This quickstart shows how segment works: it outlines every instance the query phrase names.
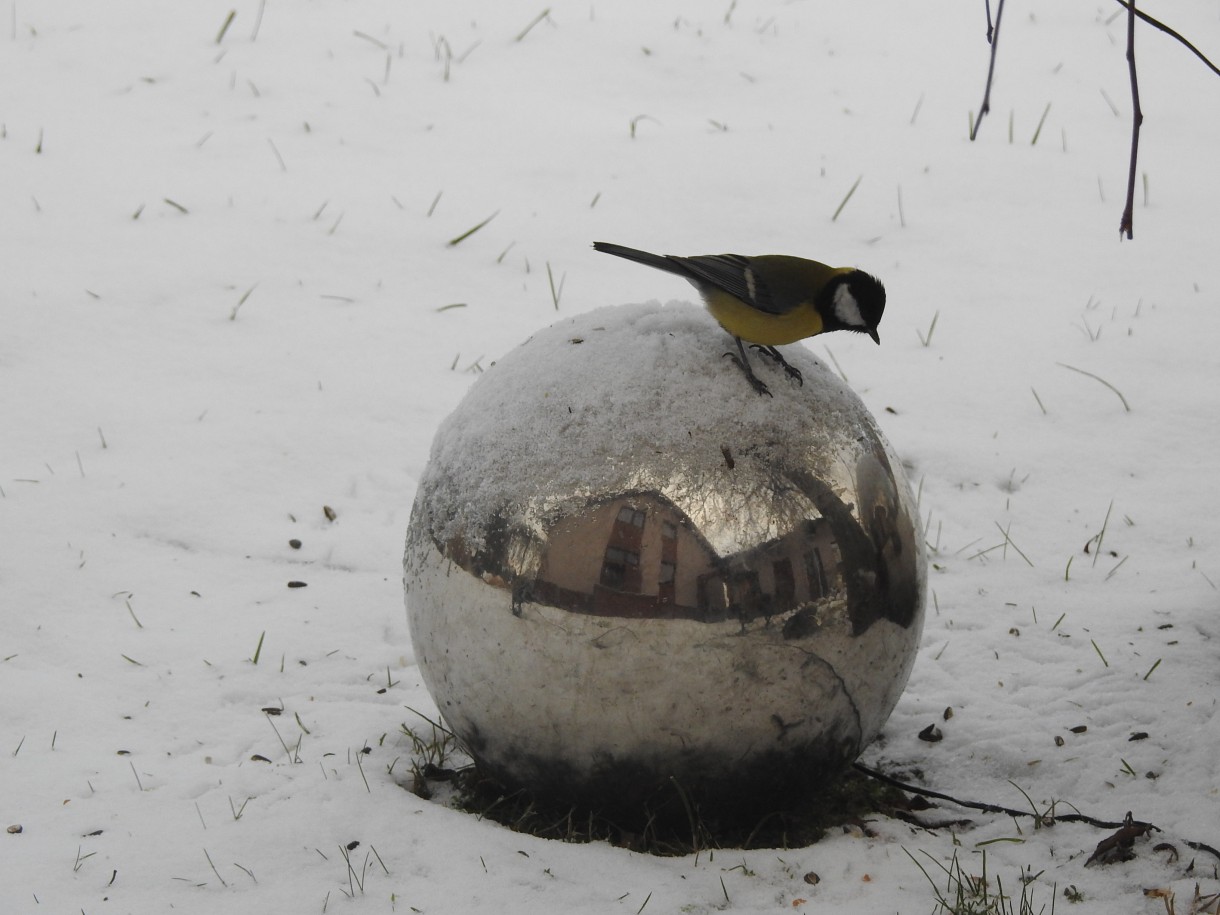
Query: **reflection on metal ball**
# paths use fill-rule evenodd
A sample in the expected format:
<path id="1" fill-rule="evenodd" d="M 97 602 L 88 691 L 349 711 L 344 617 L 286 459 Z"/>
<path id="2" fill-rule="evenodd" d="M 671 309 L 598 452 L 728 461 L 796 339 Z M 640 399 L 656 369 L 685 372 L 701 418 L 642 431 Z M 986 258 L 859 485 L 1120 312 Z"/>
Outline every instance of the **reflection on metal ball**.
<path id="1" fill-rule="evenodd" d="M 639 798 L 674 780 L 704 801 L 774 803 L 816 793 L 828 774 L 853 759 L 878 733 L 897 701 L 913 665 L 924 613 L 925 563 L 915 506 L 901 466 L 858 397 L 801 346 L 784 354 L 804 375 L 801 385 L 759 354 L 752 357 L 775 397 L 759 396 L 723 354 L 732 342 L 699 308 L 651 305 L 605 308 L 557 324 L 528 340 L 485 373 L 438 432 L 410 519 L 405 563 L 408 618 L 417 660 L 442 716 L 488 774 L 551 796 L 596 804 Z"/>

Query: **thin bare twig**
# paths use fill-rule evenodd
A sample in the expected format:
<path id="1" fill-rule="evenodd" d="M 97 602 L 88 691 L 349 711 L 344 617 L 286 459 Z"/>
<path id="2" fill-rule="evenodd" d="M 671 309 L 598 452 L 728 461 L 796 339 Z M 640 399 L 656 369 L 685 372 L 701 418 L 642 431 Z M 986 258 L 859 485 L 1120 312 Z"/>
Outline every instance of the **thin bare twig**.
<path id="1" fill-rule="evenodd" d="M 1220 76 L 1220 68 L 1210 60 L 1192 43 L 1178 32 L 1164 23 L 1140 10 L 1135 9 L 1135 4 L 1126 0 L 1114 0 L 1120 5 L 1128 9 L 1129 13 L 1173 38 L 1189 50 L 1197 57 L 1215 74 Z"/>
<path id="2" fill-rule="evenodd" d="M 1132 134 L 1127 192 L 1125 205 L 1120 223 L 1120 237 L 1133 238 L 1133 212 L 1140 128 L 1143 118 L 1139 95 L 1134 38 L 1137 9 L 1133 0 L 1126 7 L 1128 12 L 1126 57 L 1128 64 L 1133 105 L 1132 118 Z"/>
<path id="3" fill-rule="evenodd" d="M 990 109 L 990 94 L 993 81 L 998 46 L 999 34 L 1005 0 L 998 0 L 994 27 L 992 27 L 989 19 L 988 38 L 991 47 L 990 58 L 984 96 L 978 115 L 973 124 L 970 136 L 971 142 L 976 139 L 981 122 Z"/>

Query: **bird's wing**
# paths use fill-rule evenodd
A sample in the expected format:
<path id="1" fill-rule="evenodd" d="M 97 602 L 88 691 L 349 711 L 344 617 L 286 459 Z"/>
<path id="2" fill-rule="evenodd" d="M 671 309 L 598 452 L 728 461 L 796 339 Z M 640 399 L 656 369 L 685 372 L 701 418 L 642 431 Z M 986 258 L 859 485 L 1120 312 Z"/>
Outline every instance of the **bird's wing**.
<path id="1" fill-rule="evenodd" d="M 690 257 L 669 257 L 674 261 L 684 266 L 693 278 L 728 293 L 758 310 L 772 314 L 782 314 L 787 310 L 775 302 L 767 285 L 751 267 L 751 258 L 733 254 L 721 254 Z"/>

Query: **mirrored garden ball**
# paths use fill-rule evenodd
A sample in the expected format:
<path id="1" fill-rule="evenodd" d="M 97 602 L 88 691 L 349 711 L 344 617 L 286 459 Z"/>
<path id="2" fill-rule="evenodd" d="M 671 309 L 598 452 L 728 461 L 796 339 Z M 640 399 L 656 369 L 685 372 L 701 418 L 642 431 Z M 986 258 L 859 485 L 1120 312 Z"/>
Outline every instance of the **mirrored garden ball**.
<path id="1" fill-rule="evenodd" d="M 803 378 L 799 381 L 758 355 L 755 368 L 775 396 L 760 396 L 724 354 L 734 343 L 700 308 L 654 304 L 605 308 L 558 322 L 511 351 L 483 374 L 437 432 L 411 515 L 404 566 L 408 618 L 417 664 L 440 713 L 485 774 L 558 800 L 604 807 L 640 801 L 673 784 L 699 803 L 766 809 L 816 794 L 876 737 L 907 684 L 925 613 L 925 560 L 915 504 L 901 464 L 859 398 L 802 345 L 784 351 Z"/>

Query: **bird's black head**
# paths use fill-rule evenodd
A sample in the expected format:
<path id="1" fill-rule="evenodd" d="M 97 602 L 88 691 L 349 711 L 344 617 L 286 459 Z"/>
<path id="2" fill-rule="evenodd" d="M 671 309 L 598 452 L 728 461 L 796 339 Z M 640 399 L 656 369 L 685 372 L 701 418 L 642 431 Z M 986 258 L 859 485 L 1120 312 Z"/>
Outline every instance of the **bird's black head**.
<path id="1" fill-rule="evenodd" d="M 836 276 L 828 285 L 826 299 L 821 311 L 827 330 L 846 330 L 868 334 L 874 341 L 879 343 L 878 326 L 885 308 L 886 294 L 882 283 L 870 274 L 857 269 Z"/>

